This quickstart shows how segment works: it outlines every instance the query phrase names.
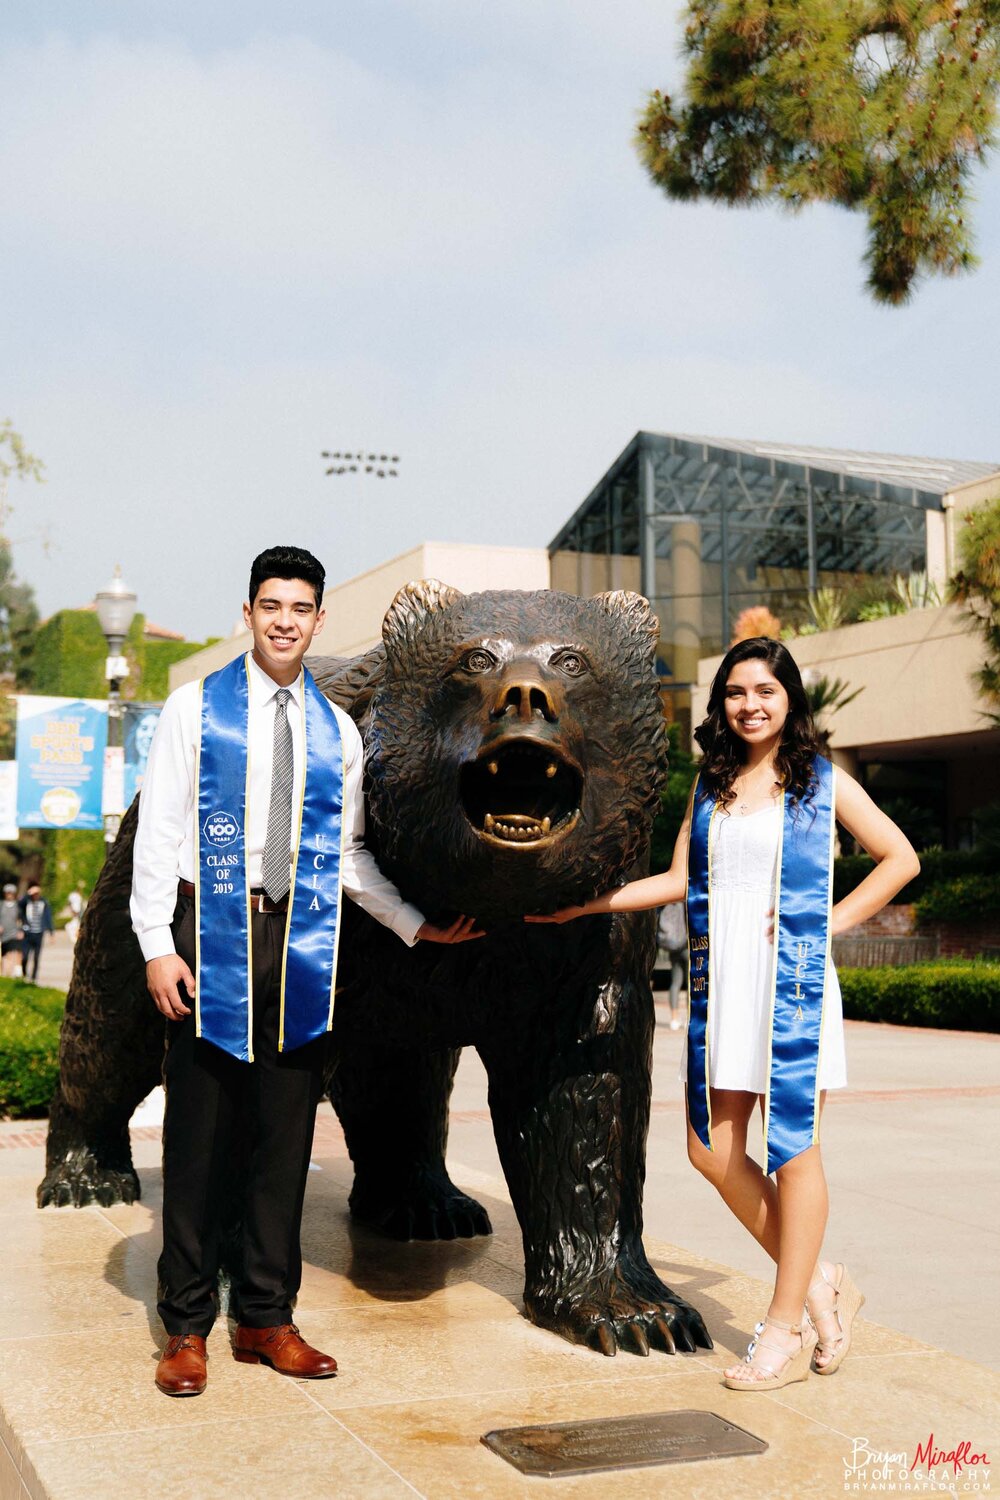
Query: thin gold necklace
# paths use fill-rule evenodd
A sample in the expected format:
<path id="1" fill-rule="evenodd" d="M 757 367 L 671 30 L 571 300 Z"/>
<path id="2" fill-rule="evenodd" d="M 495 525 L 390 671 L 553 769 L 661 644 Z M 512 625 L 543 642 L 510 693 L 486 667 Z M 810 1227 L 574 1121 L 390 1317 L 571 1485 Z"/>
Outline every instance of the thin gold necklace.
<path id="1" fill-rule="evenodd" d="M 745 817 L 749 815 L 749 809 L 747 803 L 744 801 L 738 801 L 737 805 L 740 815 Z M 772 787 L 780 785 L 781 784 L 775 779 L 772 783 Z"/>

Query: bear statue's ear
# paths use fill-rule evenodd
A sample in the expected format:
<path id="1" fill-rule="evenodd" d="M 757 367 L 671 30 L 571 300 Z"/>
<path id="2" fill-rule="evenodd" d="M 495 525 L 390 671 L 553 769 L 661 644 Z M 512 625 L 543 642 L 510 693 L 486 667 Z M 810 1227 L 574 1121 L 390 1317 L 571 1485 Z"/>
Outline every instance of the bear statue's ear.
<path id="1" fill-rule="evenodd" d="M 660 637 L 660 624 L 647 599 L 638 593 L 624 590 L 616 590 L 595 596 L 593 602 L 609 615 L 622 618 L 640 638 L 645 638 L 647 659 L 653 660 Z"/>
<path id="2" fill-rule="evenodd" d="M 407 583 L 396 594 L 384 617 L 382 629 L 383 640 L 389 654 L 397 653 L 415 639 L 432 613 L 446 609 L 463 597 L 461 592 L 435 579 L 425 579 Z"/>

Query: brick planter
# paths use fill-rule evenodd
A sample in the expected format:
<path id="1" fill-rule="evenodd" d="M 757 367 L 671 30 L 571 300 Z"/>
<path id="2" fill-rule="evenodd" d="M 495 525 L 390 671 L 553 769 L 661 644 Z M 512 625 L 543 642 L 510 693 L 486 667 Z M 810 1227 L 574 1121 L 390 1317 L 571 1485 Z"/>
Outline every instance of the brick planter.
<path id="1" fill-rule="evenodd" d="M 889 905 L 867 921 L 857 925 L 834 940 L 834 957 L 838 965 L 868 967 L 885 964 L 902 964 L 939 958 L 1000 958 L 1000 913 L 969 923 L 936 923 L 917 928 L 913 925 L 913 905 L 908 902 Z"/>
<path id="2" fill-rule="evenodd" d="M 963 923 L 934 923 L 920 930 L 928 935 L 936 938 L 939 954 L 943 958 L 963 957 L 968 958 L 982 957 L 1000 958 L 1000 914 L 994 914 L 977 922 Z"/>

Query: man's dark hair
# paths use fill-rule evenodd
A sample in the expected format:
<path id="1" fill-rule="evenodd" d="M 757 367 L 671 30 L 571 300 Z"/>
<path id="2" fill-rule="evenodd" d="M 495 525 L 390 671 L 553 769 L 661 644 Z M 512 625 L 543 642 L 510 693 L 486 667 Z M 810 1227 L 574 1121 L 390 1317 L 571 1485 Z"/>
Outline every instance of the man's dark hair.
<path id="1" fill-rule="evenodd" d="M 267 549 L 259 554 L 252 563 L 249 584 L 249 601 L 251 608 L 263 582 L 269 578 L 300 579 L 311 585 L 314 591 L 317 610 L 322 606 L 325 580 L 325 570 L 317 558 L 304 549 L 288 546 L 275 546 Z"/>

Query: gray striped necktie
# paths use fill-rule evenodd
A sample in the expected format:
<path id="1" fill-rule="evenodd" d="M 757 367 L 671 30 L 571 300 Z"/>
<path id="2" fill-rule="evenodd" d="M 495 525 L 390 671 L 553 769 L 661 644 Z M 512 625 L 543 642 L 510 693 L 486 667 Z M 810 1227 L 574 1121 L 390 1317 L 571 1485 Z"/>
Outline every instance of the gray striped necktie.
<path id="1" fill-rule="evenodd" d="M 271 902 L 279 903 L 288 892 L 290 884 L 290 866 L 293 758 L 292 732 L 287 717 L 287 704 L 291 694 L 287 688 L 279 688 L 275 695 L 275 706 L 271 787 L 263 862 L 262 885 Z"/>

